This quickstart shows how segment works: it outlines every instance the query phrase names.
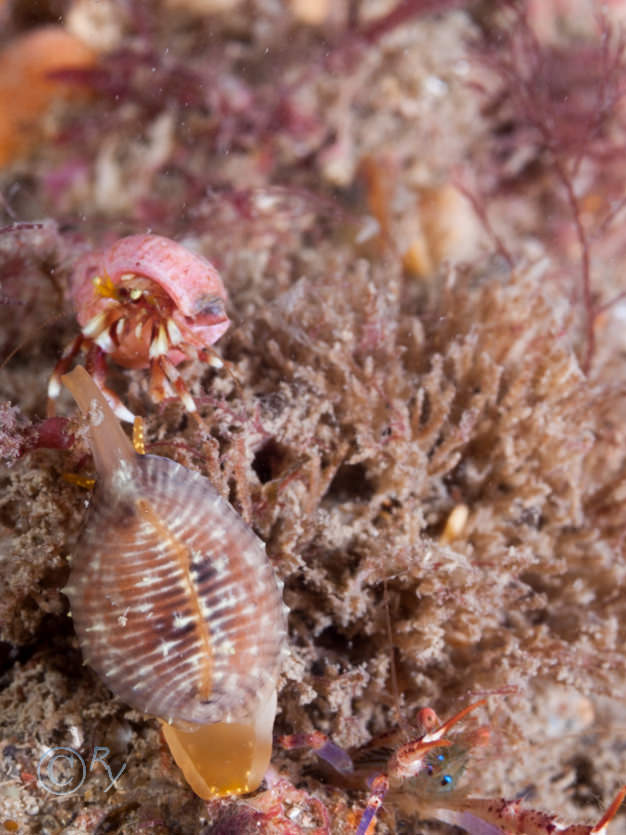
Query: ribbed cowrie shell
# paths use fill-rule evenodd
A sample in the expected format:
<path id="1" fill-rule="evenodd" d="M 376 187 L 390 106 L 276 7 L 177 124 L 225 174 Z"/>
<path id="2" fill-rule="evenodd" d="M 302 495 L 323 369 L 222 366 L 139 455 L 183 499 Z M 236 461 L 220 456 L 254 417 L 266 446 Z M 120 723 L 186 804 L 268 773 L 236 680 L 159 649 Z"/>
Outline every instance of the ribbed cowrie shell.
<path id="1" fill-rule="evenodd" d="M 71 575 L 66 589 L 75 627 L 85 659 L 119 698 L 139 710 L 163 719 L 165 739 L 194 790 L 203 797 L 250 791 L 260 784 L 270 759 L 278 673 L 286 636 L 284 606 L 264 545 L 206 478 L 164 457 L 137 454 L 95 383 L 83 368 L 77 367 L 62 379 L 89 420 L 90 440 L 98 477 L 85 526 L 73 553 Z"/>

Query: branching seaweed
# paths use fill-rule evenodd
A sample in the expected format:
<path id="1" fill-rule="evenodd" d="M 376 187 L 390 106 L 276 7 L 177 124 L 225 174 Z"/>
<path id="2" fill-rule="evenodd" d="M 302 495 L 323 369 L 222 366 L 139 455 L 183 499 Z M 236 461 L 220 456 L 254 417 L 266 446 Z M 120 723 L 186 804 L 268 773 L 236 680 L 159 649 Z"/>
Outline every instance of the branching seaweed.
<path id="1" fill-rule="evenodd" d="M 592 248 L 595 230 L 608 223 L 615 206 L 600 220 L 594 221 L 586 205 L 598 191 L 608 200 L 617 195 L 625 177 L 618 162 L 626 144 L 626 132 L 620 105 L 626 92 L 626 39 L 623 32 L 610 22 L 600 9 L 595 18 L 596 30 L 589 39 L 558 47 L 540 40 L 529 24 L 524 3 L 510 2 L 503 22 L 488 28 L 480 50 L 482 58 L 500 79 L 499 87 L 489 106 L 492 111 L 500 114 L 501 127 L 492 162 L 500 169 L 495 181 L 499 189 L 508 181 L 505 168 L 514 153 L 526 160 L 524 169 L 514 174 L 517 181 L 527 175 L 531 165 L 551 174 L 563 192 L 578 246 L 579 291 L 571 296 L 579 299 L 582 306 L 585 340 L 581 361 L 585 374 L 590 372 L 596 346 L 595 321 L 598 313 L 608 305 L 597 300 L 593 287 Z"/>

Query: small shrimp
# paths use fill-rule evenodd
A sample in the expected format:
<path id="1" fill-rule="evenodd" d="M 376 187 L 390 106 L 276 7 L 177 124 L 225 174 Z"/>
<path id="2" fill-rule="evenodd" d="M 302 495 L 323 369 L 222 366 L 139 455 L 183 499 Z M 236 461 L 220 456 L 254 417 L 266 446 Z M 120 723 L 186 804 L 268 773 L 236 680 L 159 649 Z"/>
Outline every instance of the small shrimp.
<path id="1" fill-rule="evenodd" d="M 466 718 L 468 714 L 486 702 L 481 700 L 466 707 L 443 724 L 433 709 L 423 708 L 417 715 L 417 735 L 391 752 L 382 771 L 368 779 L 370 794 L 355 835 L 374 835 L 377 817 L 387 795 L 392 795 L 399 805 L 412 813 L 418 813 L 422 819 L 436 819 L 459 827 L 472 835 L 585 835 L 604 835 L 626 796 L 626 785 L 622 787 L 596 825 L 561 823 L 554 815 L 523 807 L 521 800 L 471 797 L 467 790 L 458 785 L 469 761 L 472 750 L 487 743 L 490 730 L 484 726 L 459 732 L 455 726 Z M 287 749 L 307 745 L 344 776 L 352 773 L 353 767 L 348 754 L 329 741 L 322 733 L 290 735 L 279 740 Z M 382 745 L 388 750 L 392 737 L 388 737 Z"/>
<path id="2" fill-rule="evenodd" d="M 560 822 L 554 815 L 523 807 L 521 800 L 469 797 L 467 790 L 457 787 L 474 747 L 484 745 L 489 739 L 488 727 L 450 734 L 451 729 L 471 711 L 486 701 L 482 700 L 469 706 L 443 724 L 430 708 L 423 709 L 418 715 L 418 724 L 421 735 L 401 746 L 389 759 L 386 774 L 377 775 L 371 782 L 371 792 L 356 835 L 373 835 L 376 816 L 390 788 L 400 801 L 403 797 L 426 818 L 433 818 L 460 827 L 472 835 L 576 835 L 603 835 L 626 796 L 626 786 L 622 787 L 596 825 L 573 824 L 569 826 Z M 445 747 L 433 750 L 432 739 Z M 452 738 L 444 741 L 444 735 Z"/>

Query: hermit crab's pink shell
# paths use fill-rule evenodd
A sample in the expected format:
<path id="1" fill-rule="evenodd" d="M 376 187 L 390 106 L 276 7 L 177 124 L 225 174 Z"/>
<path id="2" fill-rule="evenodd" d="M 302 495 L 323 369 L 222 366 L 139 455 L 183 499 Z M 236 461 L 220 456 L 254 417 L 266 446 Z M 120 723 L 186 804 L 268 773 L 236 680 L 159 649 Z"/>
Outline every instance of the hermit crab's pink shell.
<path id="1" fill-rule="evenodd" d="M 89 253 L 79 260 L 72 278 L 71 294 L 79 323 L 83 328 L 100 313 L 121 302 L 98 292 L 94 284 L 94 278 L 109 279 L 114 287 L 131 286 L 133 279 L 148 279 L 164 291 L 171 303 L 163 317 L 172 319 L 181 334 L 184 342 L 198 348 L 205 348 L 216 342 L 229 326 L 230 322 L 225 311 L 227 295 L 219 273 L 208 260 L 191 252 L 176 242 L 160 236 L 143 234 L 122 238 L 109 248 Z M 149 365 L 148 346 L 140 335 L 134 341 L 131 333 L 117 349 L 109 352 L 114 360 L 128 367 L 143 367 Z M 167 358 L 176 364 L 185 358 L 184 352 L 171 348 Z M 132 317 L 132 309 L 127 314 Z"/>

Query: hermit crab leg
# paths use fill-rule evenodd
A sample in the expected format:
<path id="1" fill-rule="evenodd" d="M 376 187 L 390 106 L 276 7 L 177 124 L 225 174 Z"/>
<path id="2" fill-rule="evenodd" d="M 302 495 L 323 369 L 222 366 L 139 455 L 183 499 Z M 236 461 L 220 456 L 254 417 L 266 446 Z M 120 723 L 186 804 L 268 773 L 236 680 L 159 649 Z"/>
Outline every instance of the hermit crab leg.
<path id="1" fill-rule="evenodd" d="M 180 373 L 174 365 L 168 360 L 166 356 L 161 356 L 157 362 L 159 366 L 165 375 L 182 402 L 187 412 L 192 413 L 196 412 L 196 406 L 193 398 L 187 388 Z"/>
<path id="2" fill-rule="evenodd" d="M 152 361 L 150 368 L 150 379 L 149 390 L 151 399 L 156 403 L 160 403 L 167 398 L 168 394 L 166 387 L 169 388 L 166 378 L 160 363 L 157 361 Z"/>
<path id="3" fill-rule="evenodd" d="M 197 354 L 199 359 L 207 364 L 212 366 L 213 368 L 220 369 L 224 367 L 224 361 L 214 349 L 210 347 L 205 347 L 198 350 Z"/>
<path id="4" fill-rule="evenodd" d="M 118 419 L 127 422 L 133 423 L 135 419 L 135 415 L 125 406 L 121 400 L 106 384 L 107 371 L 104 354 L 101 348 L 96 345 L 92 345 L 88 350 L 85 362 L 87 371 L 91 374 L 98 387 L 106 399 L 109 405 Z"/>
<path id="5" fill-rule="evenodd" d="M 47 416 L 52 417 L 55 413 L 54 401 L 58 398 L 61 390 L 61 377 L 66 374 L 75 357 L 80 351 L 84 341 L 82 334 L 79 334 L 73 341 L 64 351 L 60 359 L 55 367 L 48 384 Z"/>
<path id="6" fill-rule="evenodd" d="M 234 373 L 232 364 L 222 359 L 212 347 L 206 347 L 197 350 L 196 354 L 197 358 L 206 364 L 218 370 L 223 369 L 232 381 L 237 389 L 239 396 L 243 398 L 243 392 L 242 385 L 236 374 Z"/>

